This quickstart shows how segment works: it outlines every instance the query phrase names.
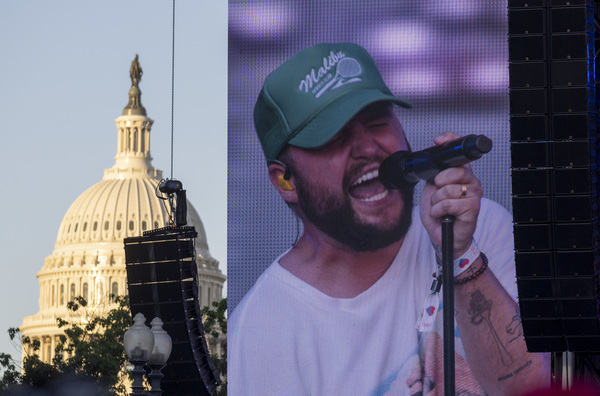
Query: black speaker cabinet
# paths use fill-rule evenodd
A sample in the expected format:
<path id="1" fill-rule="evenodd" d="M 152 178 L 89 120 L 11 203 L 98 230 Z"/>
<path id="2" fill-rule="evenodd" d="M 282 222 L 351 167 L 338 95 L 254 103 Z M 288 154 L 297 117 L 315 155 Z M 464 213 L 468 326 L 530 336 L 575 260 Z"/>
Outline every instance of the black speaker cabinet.
<path id="1" fill-rule="evenodd" d="M 598 160 L 597 71 L 595 38 L 598 34 L 594 22 L 598 12 L 596 2 L 588 0 L 539 0 L 533 1 L 509 0 L 509 79 L 512 195 L 517 283 L 522 323 L 527 346 L 530 352 L 600 352 L 600 326 L 598 307 L 600 256 L 600 223 L 598 211 Z"/>
<path id="2" fill-rule="evenodd" d="M 221 381 L 211 359 L 205 338 L 198 301 L 197 268 L 195 258 L 194 239 L 198 235 L 193 227 L 177 227 L 148 231 L 141 237 L 132 237 L 124 239 L 129 296 L 132 315 L 141 312 L 149 322 L 155 317 L 159 317 L 164 323 L 163 328 L 171 337 L 173 345 L 171 355 L 163 371 L 164 377 L 161 384 L 164 396 L 210 395 Z"/>

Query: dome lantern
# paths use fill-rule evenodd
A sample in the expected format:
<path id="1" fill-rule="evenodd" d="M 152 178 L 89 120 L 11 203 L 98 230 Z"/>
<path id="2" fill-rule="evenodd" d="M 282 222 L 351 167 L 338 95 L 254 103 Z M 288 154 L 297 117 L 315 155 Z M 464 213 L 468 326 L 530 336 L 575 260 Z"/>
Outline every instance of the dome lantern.
<path id="1" fill-rule="evenodd" d="M 125 178 L 127 173 L 146 174 L 153 177 L 161 178 L 162 172 L 154 169 L 151 163 L 152 159 L 150 152 L 150 132 L 153 122 L 146 114 L 146 110 L 141 103 L 141 92 L 139 85 L 143 73 L 139 61 L 137 53 L 131 64 L 130 75 L 132 85 L 129 91 L 129 101 L 122 113 L 115 121 L 118 131 L 116 163 L 112 168 L 105 170 L 104 179 L 120 179 Z"/>

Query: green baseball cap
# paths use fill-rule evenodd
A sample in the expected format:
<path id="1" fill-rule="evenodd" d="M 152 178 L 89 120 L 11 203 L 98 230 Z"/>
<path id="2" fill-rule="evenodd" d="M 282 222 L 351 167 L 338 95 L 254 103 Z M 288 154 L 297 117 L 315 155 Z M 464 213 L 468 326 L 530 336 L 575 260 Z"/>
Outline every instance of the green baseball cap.
<path id="1" fill-rule="evenodd" d="M 331 139 L 357 114 L 368 105 L 381 101 L 393 102 L 404 108 L 413 107 L 409 102 L 393 95 L 384 82 L 371 56 L 361 46 L 351 43 L 323 43 L 305 49 L 290 58 L 266 78 L 254 109 L 254 125 L 267 161 L 276 159 L 283 148 L 287 144 L 303 148 L 316 148 L 325 144 Z"/>

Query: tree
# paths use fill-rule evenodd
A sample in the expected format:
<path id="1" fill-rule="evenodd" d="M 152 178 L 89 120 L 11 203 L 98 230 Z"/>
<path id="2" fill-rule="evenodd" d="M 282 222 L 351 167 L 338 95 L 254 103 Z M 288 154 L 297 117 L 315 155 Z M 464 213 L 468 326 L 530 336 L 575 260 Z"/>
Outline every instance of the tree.
<path id="1" fill-rule="evenodd" d="M 201 308 L 203 327 L 207 337 L 211 337 L 217 341 L 223 336 L 227 336 L 227 321 L 226 317 L 227 307 L 227 297 L 218 301 L 214 301 L 211 305 L 213 307 L 205 306 Z M 216 368 L 223 382 L 214 392 L 212 396 L 227 396 L 227 383 L 226 379 L 227 375 L 227 352 L 225 346 L 224 350 L 220 356 L 216 354 L 212 354 L 211 357 Z M 226 347 L 226 338 L 225 340 L 225 345 Z"/>
<path id="2" fill-rule="evenodd" d="M 105 316 L 97 312 L 86 310 L 87 302 L 83 297 L 78 297 L 67 304 L 67 308 L 73 313 L 83 310 L 83 314 L 68 321 L 58 318 L 58 326 L 64 329 L 65 335 L 60 335 L 61 341 L 56 348 L 53 364 L 62 372 L 72 372 L 89 376 L 96 379 L 97 384 L 117 394 L 128 394 L 123 380 L 126 374 L 126 364 L 127 360 L 123 345 L 124 334 L 131 325 L 131 315 L 129 309 L 129 301 L 127 296 L 120 296 L 115 298 L 117 307 L 110 310 Z"/>
<path id="3" fill-rule="evenodd" d="M 51 363 L 42 362 L 37 354 L 40 348 L 40 342 L 21 335 L 18 328 L 9 328 L 9 335 L 12 340 L 20 339 L 27 354 L 23 360 L 23 375 L 19 372 L 13 359 L 8 354 L 0 354 L 0 368 L 4 371 L 0 381 L 0 393 L 12 384 L 20 384 L 36 387 L 46 387 L 58 378 L 70 374 L 75 374 L 92 380 L 97 387 L 109 391 L 114 395 L 127 395 L 127 390 L 123 380 L 127 374 L 126 367 L 127 361 L 123 345 L 124 332 L 131 326 L 132 321 L 127 296 L 116 297 L 117 306 L 106 313 L 97 310 L 97 307 L 90 307 L 84 298 L 78 297 L 67 304 L 69 314 L 66 319 L 61 318 L 57 319 L 58 325 L 64 331 L 55 350 L 55 355 Z M 221 342 L 227 333 L 227 321 L 226 316 L 227 300 L 226 298 L 201 308 L 203 325 L 208 341 L 212 338 L 216 342 Z M 212 396 L 227 396 L 226 376 L 227 372 L 226 347 L 220 355 L 215 354 L 211 356 L 217 370 L 223 381 Z"/>
<path id="4" fill-rule="evenodd" d="M 11 385 L 20 383 L 21 379 L 21 375 L 17 368 L 13 358 L 8 354 L 4 353 L 0 353 L 0 366 L 3 370 L 2 376 L 0 379 L 0 392 L 4 391 Z"/>
<path id="5" fill-rule="evenodd" d="M 98 388 L 104 389 L 115 395 L 127 395 L 127 390 L 123 380 L 127 376 L 126 365 L 127 360 L 123 346 L 123 337 L 125 332 L 131 325 L 128 296 L 118 296 L 113 298 L 117 306 L 106 313 L 100 311 L 99 307 L 88 307 L 87 301 L 82 297 L 77 297 L 67 304 L 69 315 L 68 319 L 57 318 L 58 326 L 63 329 L 65 335 L 61 335 L 51 363 L 42 362 L 37 353 L 41 347 L 39 341 L 21 335 L 17 328 L 8 329 L 11 340 L 20 339 L 25 355 L 23 359 L 22 376 L 17 372 L 12 358 L 5 354 L 0 355 L 0 367 L 4 368 L 4 374 L 0 386 L 0 390 L 4 390 L 11 384 L 20 383 L 34 387 L 44 387 L 60 376 L 71 374 L 87 377 L 93 381 Z"/>

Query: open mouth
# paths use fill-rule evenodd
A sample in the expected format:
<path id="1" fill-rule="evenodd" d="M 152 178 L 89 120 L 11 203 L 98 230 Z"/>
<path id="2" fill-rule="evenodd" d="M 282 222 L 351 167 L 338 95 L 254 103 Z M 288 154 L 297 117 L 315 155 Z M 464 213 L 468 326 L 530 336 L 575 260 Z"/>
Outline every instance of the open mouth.
<path id="1" fill-rule="evenodd" d="M 380 200 L 389 195 L 389 190 L 379 181 L 378 174 L 378 168 L 362 175 L 350 185 L 348 190 L 351 197 L 364 202 L 372 202 Z"/>

